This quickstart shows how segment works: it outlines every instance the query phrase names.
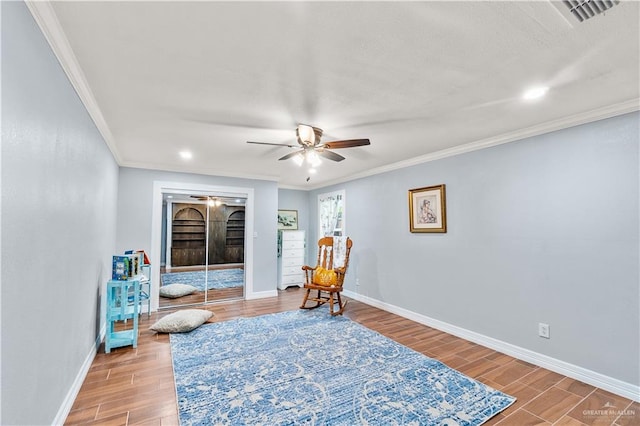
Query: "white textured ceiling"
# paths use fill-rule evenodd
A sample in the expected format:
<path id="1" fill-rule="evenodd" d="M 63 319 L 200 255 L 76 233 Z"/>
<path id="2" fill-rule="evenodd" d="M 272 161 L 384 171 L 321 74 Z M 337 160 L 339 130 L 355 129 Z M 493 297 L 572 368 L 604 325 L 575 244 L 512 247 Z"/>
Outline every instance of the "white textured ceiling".
<path id="1" fill-rule="evenodd" d="M 458 152 L 470 150 L 638 109 L 639 87 L 639 2 L 624 1 L 606 13 L 582 23 L 565 18 L 551 2 L 99 2 L 29 2 L 30 8 L 119 163 L 125 166 L 277 180 L 282 187 L 310 188 Z M 324 129 L 323 141 L 369 137 L 371 146 L 337 150 L 347 159 L 338 164 L 326 160 L 307 183 L 307 168 L 276 159 L 290 152 L 290 148 L 249 145 L 245 141 L 294 142 L 296 123 L 310 124 Z M 524 102 L 519 98 L 525 88 L 540 84 L 551 87 L 547 97 L 538 102 Z M 186 162 L 177 155 L 180 150 L 192 150 L 194 158 Z"/>

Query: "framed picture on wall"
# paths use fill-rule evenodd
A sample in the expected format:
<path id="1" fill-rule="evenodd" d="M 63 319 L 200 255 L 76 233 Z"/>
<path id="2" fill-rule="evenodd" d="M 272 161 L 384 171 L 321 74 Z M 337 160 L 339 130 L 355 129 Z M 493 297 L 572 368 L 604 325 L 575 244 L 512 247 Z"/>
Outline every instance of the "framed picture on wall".
<path id="1" fill-rule="evenodd" d="M 298 214 L 297 210 L 278 210 L 278 230 L 298 230 Z"/>
<path id="2" fill-rule="evenodd" d="M 319 232 L 319 238 L 333 236 L 341 236 L 345 235 L 345 189 L 333 192 L 318 195 L 318 210 Z"/>
<path id="3" fill-rule="evenodd" d="M 410 232 L 415 233 L 446 233 L 446 211 L 445 184 L 433 186 L 413 189 L 409 190 L 409 212 Z"/>

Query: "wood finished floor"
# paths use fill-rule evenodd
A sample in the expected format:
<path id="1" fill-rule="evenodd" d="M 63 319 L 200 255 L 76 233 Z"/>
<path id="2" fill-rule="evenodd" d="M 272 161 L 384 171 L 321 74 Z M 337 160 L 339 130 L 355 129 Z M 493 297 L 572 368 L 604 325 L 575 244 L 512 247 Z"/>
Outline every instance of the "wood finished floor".
<path id="1" fill-rule="evenodd" d="M 587 425 L 612 425 L 621 426 L 640 425 L 640 404 L 627 399 L 492 350 L 362 303 L 350 300 L 345 311 L 345 316 L 396 341 L 428 356 L 439 360 L 465 374 L 518 398 L 513 405 L 489 421 L 484 425 L 555 425 L 564 426 Z M 65 424 L 102 425 L 178 425 L 178 416 L 168 335 L 150 332 L 147 327 L 170 310 L 141 316 L 138 348 L 119 348 L 106 355 L 102 346 L 94 360 Z M 249 317 L 297 309 L 302 299 L 302 289 L 290 288 L 279 292 L 279 297 L 247 301 L 235 301 L 206 306 L 215 314 L 211 321 L 216 322 L 242 317 Z"/>

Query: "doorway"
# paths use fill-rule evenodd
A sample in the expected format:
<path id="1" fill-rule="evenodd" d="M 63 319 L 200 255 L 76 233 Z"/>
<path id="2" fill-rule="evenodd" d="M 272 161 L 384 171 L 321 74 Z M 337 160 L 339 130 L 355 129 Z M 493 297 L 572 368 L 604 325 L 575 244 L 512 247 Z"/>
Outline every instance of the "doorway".
<path id="1" fill-rule="evenodd" d="M 162 229 L 162 246 L 160 275 L 159 308 L 193 305 L 233 299 L 241 299 L 244 295 L 244 249 L 245 207 L 246 199 L 241 197 L 228 197 L 217 193 L 195 195 L 191 194 L 163 193 L 163 208 L 166 224 Z M 184 290 L 184 294 L 174 290 Z"/>
<path id="2" fill-rule="evenodd" d="M 154 202 L 152 218 L 152 245 L 151 254 L 153 270 L 152 279 L 152 309 L 171 308 L 209 303 L 225 300 L 246 298 L 252 292 L 253 234 L 253 188 L 220 187 L 192 184 L 154 182 Z M 167 290 L 185 286 L 192 291 L 177 297 Z"/>

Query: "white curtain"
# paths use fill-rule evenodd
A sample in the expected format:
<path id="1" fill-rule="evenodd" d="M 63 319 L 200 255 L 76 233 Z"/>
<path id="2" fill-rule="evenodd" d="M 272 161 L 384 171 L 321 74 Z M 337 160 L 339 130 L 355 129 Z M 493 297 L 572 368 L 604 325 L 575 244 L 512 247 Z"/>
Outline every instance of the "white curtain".
<path id="1" fill-rule="evenodd" d="M 334 255 L 333 262 L 333 267 L 336 268 L 343 267 L 345 263 L 346 251 L 346 246 L 347 236 L 333 236 L 333 251 Z"/>

